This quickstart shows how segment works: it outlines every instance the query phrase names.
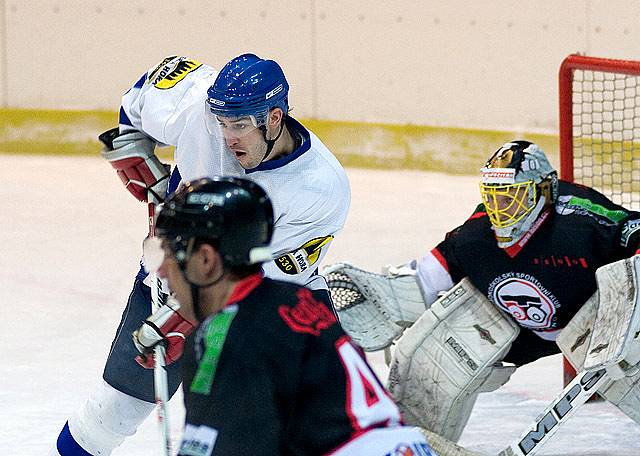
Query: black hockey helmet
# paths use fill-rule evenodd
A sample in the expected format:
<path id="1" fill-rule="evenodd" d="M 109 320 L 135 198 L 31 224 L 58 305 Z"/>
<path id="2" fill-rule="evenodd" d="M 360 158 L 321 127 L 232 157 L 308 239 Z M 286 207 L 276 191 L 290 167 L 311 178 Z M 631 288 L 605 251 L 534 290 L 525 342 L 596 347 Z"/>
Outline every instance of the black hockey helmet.
<path id="1" fill-rule="evenodd" d="M 184 264 L 190 254 L 195 240 L 208 240 L 214 243 L 226 266 L 238 266 L 262 263 L 271 259 L 271 253 L 268 247 L 272 237 L 274 220 L 272 204 L 264 190 L 256 183 L 245 179 L 229 177 L 214 177 L 201 179 L 186 183 L 184 187 L 167 199 L 158 215 L 156 223 L 156 234 L 169 242 L 179 264 Z"/>

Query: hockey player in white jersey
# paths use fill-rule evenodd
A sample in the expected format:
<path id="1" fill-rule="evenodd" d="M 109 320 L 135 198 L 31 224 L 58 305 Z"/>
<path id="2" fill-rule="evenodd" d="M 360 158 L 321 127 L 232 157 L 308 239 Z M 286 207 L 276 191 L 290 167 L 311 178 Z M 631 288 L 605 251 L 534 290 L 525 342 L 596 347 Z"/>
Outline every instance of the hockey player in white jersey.
<path id="1" fill-rule="evenodd" d="M 243 177 L 255 181 L 267 191 L 273 203 L 275 215 L 275 227 L 271 248 L 274 260 L 264 264 L 263 269 L 267 277 L 292 281 L 312 289 L 315 293 L 328 295 L 326 281 L 316 272 L 334 236 L 344 226 L 350 202 L 350 191 L 346 174 L 338 161 L 316 136 L 288 114 L 288 84 L 282 69 L 275 61 L 262 59 L 252 54 L 245 54 L 232 59 L 219 73 L 211 67 L 185 57 L 168 57 L 142 76 L 123 97 L 118 128 L 101 136 L 109 146 L 103 154 L 116 170 L 128 190 L 142 202 L 150 192 L 161 198 L 175 190 L 181 182 L 218 175 Z M 146 275 L 141 267 L 115 337 L 105 366 L 102 382 L 81 408 L 64 426 L 50 455 L 108 455 L 128 436 L 132 435 L 154 408 L 152 358 L 139 357 L 131 335 L 150 314 L 150 288 L 143 283 Z M 169 338 L 167 358 L 170 395 L 175 392 L 181 381 L 179 362 L 182 337 Z M 175 146 L 175 166 L 170 175 L 153 151 L 158 144 Z M 162 334 L 191 331 L 192 325 L 175 313 L 159 330 Z"/>

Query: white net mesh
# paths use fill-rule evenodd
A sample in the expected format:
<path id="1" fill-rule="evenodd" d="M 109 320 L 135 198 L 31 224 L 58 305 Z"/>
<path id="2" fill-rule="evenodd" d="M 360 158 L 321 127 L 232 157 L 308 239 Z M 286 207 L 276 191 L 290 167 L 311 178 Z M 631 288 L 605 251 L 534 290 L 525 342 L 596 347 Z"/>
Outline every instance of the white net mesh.
<path id="1" fill-rule="evenodd" d="M 616 73 L 614 68 L 610 72 L 575 69 L 573 74 L 572 89 L 573 116 L 572 123 L 574 181 L 597 189 L 609 197 L 615 202 L 631 209 L 640 210 L 640 76 Z"/>

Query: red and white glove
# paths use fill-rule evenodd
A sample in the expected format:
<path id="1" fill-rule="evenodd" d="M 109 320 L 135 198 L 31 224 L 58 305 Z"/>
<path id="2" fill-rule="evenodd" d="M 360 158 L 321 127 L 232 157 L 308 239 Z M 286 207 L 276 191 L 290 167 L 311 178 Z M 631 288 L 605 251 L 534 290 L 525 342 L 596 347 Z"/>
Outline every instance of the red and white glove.
<path id="1" fill-rule="evenodd" d="M 154 354 L 154 347 L 161 343 L 165 345 L 166 351 L 165 361 L 167 365 L 179 359 L 183 352 L 185 338 L 194 330 L 195 325 L 181 316 L 175 309 L 168 305 L 163 305 L 155 312 L 145 320 L 140 328 L 133 333 L 133 341 L 136 347 L 141 354 L 136 357 L 136 361 L 142 366 L 146 368 L 153 369 L 155 365 Z"/>
<path id="2" fill-rule="evenodd" d="M 163 201 L 165 197 L 169 180 L 170 166 L 160 162 L 154 152 L 156 144 L 151 138 L 138 131 L 119 132 L 118 127 L 102 133 L 99 137 L 100 141 L 107 146 L 102 150 L 102 155 L 116 170 L 119 177 L 129 192 L 140 201 L 147 203 L 149 192 L 157 202 Z"/>

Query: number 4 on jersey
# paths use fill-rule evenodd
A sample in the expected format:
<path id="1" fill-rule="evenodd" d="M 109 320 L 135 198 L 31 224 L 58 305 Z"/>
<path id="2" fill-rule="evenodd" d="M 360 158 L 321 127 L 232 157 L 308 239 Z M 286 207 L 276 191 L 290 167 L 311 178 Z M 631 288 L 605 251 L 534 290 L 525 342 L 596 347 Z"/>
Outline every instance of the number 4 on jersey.
<path id="1" fill-rule="evenodd" d="M 399 410 L 359 352 L 348 338 L 345 337 L 336 342 L 336 347 L 345 370 L 347 379 L 347 398 L 346 411 L 351 420 L 354 430 L 361 431 L 381 423 L 392 426 L 401 423 L 401 416 Z"/>

